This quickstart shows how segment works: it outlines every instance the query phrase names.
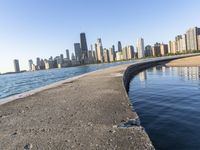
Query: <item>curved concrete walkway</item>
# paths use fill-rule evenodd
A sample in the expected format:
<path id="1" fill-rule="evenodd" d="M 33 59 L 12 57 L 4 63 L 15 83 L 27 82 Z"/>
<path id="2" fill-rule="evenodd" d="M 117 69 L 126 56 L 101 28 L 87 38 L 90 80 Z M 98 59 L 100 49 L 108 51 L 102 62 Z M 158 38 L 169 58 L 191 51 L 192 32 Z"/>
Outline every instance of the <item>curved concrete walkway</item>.
<path id="1" fill-rule="evenodd" d="M 0 106 L 0 149 L 38 149 L 42 150 L 51 149 L 84 149 L 122 149 L 126 150 L 130 149 L 137 150 L 154 149 L 148 136 L 144 130 L 139 124 L 137 113 L 132 112 L 128 97 L 122 81 L 123 73 L 129 65 L 123 65 L 92 73 L 77 79 L 64 81 L 59 86 L 51 88 L 21 99 L 6 103 Z M 129 66 L 130 71 L 126 71 L 125 75 L 132 72 Z M 124 81 L 128 83 L 128 78 L 124 77 Z M 148 60 L 152 62 L 154 60 Z"/>

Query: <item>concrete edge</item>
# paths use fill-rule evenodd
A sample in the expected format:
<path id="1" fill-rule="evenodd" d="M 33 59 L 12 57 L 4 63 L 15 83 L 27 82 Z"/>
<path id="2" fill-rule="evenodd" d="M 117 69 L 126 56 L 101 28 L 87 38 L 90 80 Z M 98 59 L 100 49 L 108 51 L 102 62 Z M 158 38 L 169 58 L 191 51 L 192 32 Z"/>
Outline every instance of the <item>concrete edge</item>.
<path id="1" fill-rule="evenodd" d="M 130 106 L 131 110 L 135 113 L 137 117 L 138 118 L 134 119 L 127 120 L 126 124 L 127 123 L 131 122 L 130 123 L 134 126 L 130 126 L 130 127 L 137 126 L 143 130 L 144 130 L 144 131 L 148 137 L 150 137 L 149 136 L 145 130 L 145 128 L 140 124 L 140 118 L 136 111 L 135 112 L 134 107 L 131 103 L 130 99 L 128 95 L 129 90 L 129 86 L 131 81 L 134 77 L 135 76 L 139 73 L 149 68 L 159 65 L 160 63 L 164 63 L 177 59 L 185 58 L 188 57 L 199 56 L 200 54 L 191 54 L 182 56 L 181 55 L 172 57 L 167 57 L 154 60 L 155 59 L 151 59 L 148 61 L 135 63 L 131 65 L 126 68 L 123 74 L 122 81 L 123 88 L 126 94 L 127 99 L 128 103 Z M 151 143 L 149 146 L 151 149 L 155 149 L 151 140 L 150 139 Z"/>
<path id="2" fill-rule="evenodd" d="M 149 68 L 159 65 L 160 63 L 164 63 L 177 59 L 185 58 L 189 57 L 198 56 L 200 55 L 199 53 L 195 54 L 180 55 L 169 57 L 165 57 L 157 59 L 153 59 L 142 62 L 140 62 L 133 64 L 129 66 L 128 66 L 124 72 L 123 77 L 123 84 L 126 90 L 126 91 L 128 95 L 129 89 L 129 85 L 134 76 L 135 76 L 139 73 Z"/>
<path id="3" fill-rule="evenodd" d="M 71 82 L 76 80 L 78 79 L 94 73 L 99 72 L 110 68 L 103 68 L 105 69 L 101 69 L 93 71 L 87 73 L 72 77 L 59 81 L 55 82 L 56 83 L 51 83 L 51 84 L 40 87 L 37 88 L 32 90 L 28 91 L 18 94 L 4 98 L 0 99 L 0 105 L 1 105 L 17 100 L 19 100 L 26 97 L 31 96 L 33 95 L 49 89 L 58 87 L 67 82 Z M 113 66 L 116 67 L 118 66 Z"/>

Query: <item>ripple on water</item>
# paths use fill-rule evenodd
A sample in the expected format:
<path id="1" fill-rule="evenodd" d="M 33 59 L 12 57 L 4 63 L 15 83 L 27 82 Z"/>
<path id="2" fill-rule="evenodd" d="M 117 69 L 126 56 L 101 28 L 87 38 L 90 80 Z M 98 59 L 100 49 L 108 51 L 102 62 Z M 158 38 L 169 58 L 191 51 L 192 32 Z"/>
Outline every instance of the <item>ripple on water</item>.
<path id="1" fill-rule="evenodd" d="M 131 81 L 130 85 L 129 96 L 133 104 L 134 108 L 138 114 L 140 118 L 142 126 L 144 126 L 150 137 L 156 149 L 167 150 L 193 150 L 200 149 L 200 107 L 200 84 L 199 67 L 172 67 L 156 66 L 158 67 L 151 68 L 143 72 L 138 75 Z"/>
<path id="2" fill-rule="evenodd" d="M 99 64 L 83 66 L 67 68 L 59 69 L 45 70 L 33 72 L 26 72 L 18 74 L 16 74 L 0 75 L 0 99 L 17 94 L 32 90 L 58 81 L 66 79 L 86 73 L 93 71 L 110 67 L 123 64 L 134 63 L 134 59 L 133 61 L 121 62 L 112 63 L 108 64 Z"/>

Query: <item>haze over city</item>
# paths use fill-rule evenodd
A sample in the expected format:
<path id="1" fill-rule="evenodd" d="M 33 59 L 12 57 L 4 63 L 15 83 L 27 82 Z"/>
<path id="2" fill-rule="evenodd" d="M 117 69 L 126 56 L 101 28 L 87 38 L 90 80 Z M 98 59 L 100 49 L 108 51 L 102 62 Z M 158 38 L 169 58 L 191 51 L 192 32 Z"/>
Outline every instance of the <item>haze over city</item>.
<path id="1" fill-rule="evenodd" d="M 157 42 L 163 42 L 167 43 L 170 39 L 174 39 L 176 35 L 184 33 L 189 27 L 200 26 L 199 8 L 200 4 L 199 0 L 177 0 L 175 1 L 171 0 L 137 1 L 127 0 L 123 1 L 105 0 L 100 1 L 88 0 L 83 1 L 79 0 L 61 1 L 54 1 L 42 2 L 38 0 L 30 1 L 21 0 L 15 1 L 9 1 L 2 0 L 0 4 L 0 72 L 13 71 L 13 59 L 20 59 L 20 68 L 28 70 L 28 60 L 33 58 L 34 62 L 36 57 L 45 58 L 60 55 L 61 53 L 65 54 L 65 50 L 69 49 L 70 53 L 74 52 L 74 44 L 80 40 L 79 33 L 84 32 L 87 34 L 87 40 L 88 46 L 95 43 L 98 37 L 102 38 L 103 45 L 107 48 L 111 47 L 113 44 L 117 45 L 117 41 L 121 41 L 123 45 L 131 44 L 135 46 L 137 37 L 143 37 L 145 41 L 145 45 Z"/>

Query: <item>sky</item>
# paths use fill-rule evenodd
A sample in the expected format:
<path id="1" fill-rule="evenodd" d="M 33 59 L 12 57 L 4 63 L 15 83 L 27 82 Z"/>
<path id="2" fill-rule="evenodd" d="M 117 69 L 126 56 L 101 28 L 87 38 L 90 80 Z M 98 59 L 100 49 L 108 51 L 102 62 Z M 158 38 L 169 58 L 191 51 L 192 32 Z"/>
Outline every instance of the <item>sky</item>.
<path id="1" fill-rule="evenodd" d="M 54 57 L 64 53 L 65 56 L 65 49 L 69 49 L 71 53 L 74 52 L 73 44 L 80 41 L 80 33 L 85 31 L 88 45 L 96 43 L 97 38 L 102 38 L 103 46 L 109 49 L 113 44 L 117 45 L 118 40 L 122 42 L 122 46 L 131 45 L 135 45 L 137 38 L 143 37 L 145 41 L 145 45 L 160 42 L 168 43 L 169 40 L 173 40 L 176 35 L 185 33 L 188 28 L 196 26 L 200 27 L 200 0 L 0 0 L 0 73 L 14 71 L 13 63 L 13 59 L 19 59 L 20 66 L 21 70 L 28 69 L 28 60 L 31 59 L 35 62 L 36 57 L 45 58 Z"/>

